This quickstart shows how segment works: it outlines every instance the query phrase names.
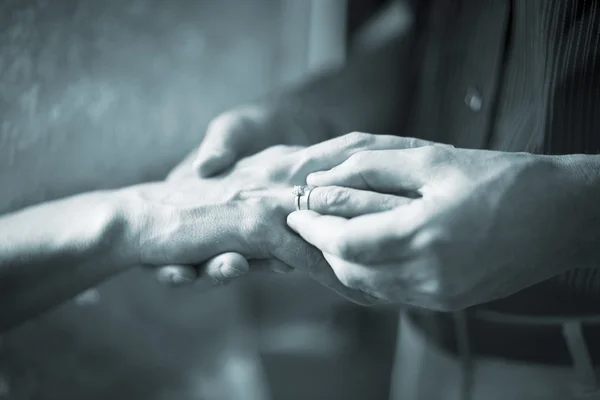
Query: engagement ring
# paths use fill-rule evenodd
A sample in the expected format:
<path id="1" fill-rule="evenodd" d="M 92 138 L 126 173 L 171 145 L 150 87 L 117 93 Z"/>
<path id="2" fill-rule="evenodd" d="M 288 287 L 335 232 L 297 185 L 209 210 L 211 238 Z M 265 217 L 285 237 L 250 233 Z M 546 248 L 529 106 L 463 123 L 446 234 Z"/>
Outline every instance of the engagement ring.
<path id="1" fill-rule="evenodd" d="M 292 193 L 295 197 L 296 210 L 309 210 L 309 201 L 311 192 L 313 189 L 313 187 L 304 185 L 301 186 L 297 185 L 293 187 Z M 305 205 L 305 207 L 302 206 Z"/>

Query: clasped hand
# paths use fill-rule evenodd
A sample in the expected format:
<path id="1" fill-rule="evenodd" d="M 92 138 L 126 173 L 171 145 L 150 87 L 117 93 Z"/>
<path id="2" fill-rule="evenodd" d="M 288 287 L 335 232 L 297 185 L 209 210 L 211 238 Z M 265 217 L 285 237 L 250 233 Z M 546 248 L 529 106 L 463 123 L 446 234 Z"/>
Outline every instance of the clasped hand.
<path id="1" fill-rule="evenodd" d="M 275 146 L 237 163 L 231 170 L 213 178 L 196 181 L 230 192 L 227 198 L 233 199 L 243 193 L 261 196 L 279 189 L 279 201 L 288 205 L 282 207 L 268 202 L 244 200 L 221 206 L 231 210 L 221 214 L 223 219 L 212 219 L 213 226 L 235 230 L 248 224 L 232 221 L 262 221 L 241 235 L 263 245 L 262 252 L 240 247 L 239 252 L 246 257 L 259 258 L 273 257 L 294 268 L 306 270 L 314 278 L 354 301 L 362 303 L 385 302 L 408 304 L 438 310 L 455 310 L 503 297 L 565 271 L 573 251 L 557 232 L 564 232 L 564 225 L 572 224 L 565 218 L 558 218 L 555 211 L 569 208 L 568 190 L 558 191 L 556 187 L 568 188 L 572 179 L 556 158 L 529 154 L 460 149 L 445 145 L 409 138 L 353 133 L 306 148 Z M 286 223 L 308 243 L 298 241 L 284 226 L 285 215 L 294 209 L 289 185 L 305 183 L 315 186 L 310 199 L 311 211 L 291 212 Z M 197 180 L 187 165 L 172 174 L 171 179 L 186 179 L 187 174 Z M 232 247 L 212 246 L 210 256 L 226 251 L 239 251 Z M 190 240 L 190 244 L 212 242 L 197 237 Z"/>
<path id="2" fill-rule="evenodd" d="M 349 288 L 360 290 L 385 301 L 444 311 L 451 311 L 501 298 L 565 271 L 575 258 L 573 241 L 558 234 L 579 223 L 571 220 L 564 211 L 570 209 L 569 201 L 572 178 L 554 157 L 517 153 L 459 149 L 448 146 L 433 145 L 401 150 L 366 151 L 355 154 L 334 168 L 307 176 L 307 184 L 318 186 L 325 201 L 320 210 L 294 212 L 288 218 L 288 225 L 321 251 L 340 281 Z"/>
<path id="3" fill-rule="evenodd" d="M 266 263 L 271 269 L 274 263 L 280 270 L 283 265 L 305 271 L 314 279 L 352 300 L 364 304 L 371 304 L 376 300 L 364 292 L 342 285 L 319 251 L 292 232 L 285 224 L 286 216 L 294 210 L 294 198 L 291 192 L 291 185 L 303 183 L 309 173 L 335 166 L 357 152 L 370 149 L 402 148 L 421 144 L 421 142 L 390 136 L 373 136 L 362 134 L 351 134 L 308 147 L 275 146 L 240 161 L 230 170 L 210 179 L 198 179 L 192 167 L 192 156 L 186 160 L 171 173 L 166 182 L 136 186 L 127 190 L 135 194 L 142 209 L 151 208 L 137 214 L 153 218 L 141 221 L 139 242 L 141 250 L 140 263 L 150 265 L 180 264 L 198 266 L 203 273 L 198 285 L 204 286 L 214 280 L 224 282 L 247 271 L 248 265 L 239 262 L 249 258 L 252 269 L 263 269 Z M 312 208 L 319 211 L 326 200 L 317 189 L 311 201 Z M 240 271 L 220 267 L 233 264 L 242 267 Z"/>

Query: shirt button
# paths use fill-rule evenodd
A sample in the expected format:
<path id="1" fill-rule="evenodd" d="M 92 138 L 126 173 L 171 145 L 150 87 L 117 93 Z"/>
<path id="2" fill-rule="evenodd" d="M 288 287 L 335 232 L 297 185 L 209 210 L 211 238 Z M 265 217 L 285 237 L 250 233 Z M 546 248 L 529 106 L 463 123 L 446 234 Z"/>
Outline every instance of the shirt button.
<path id="1" fill-rule="evenodd" d="M 473 87 L 469 87 L 467 90 L 464 101 L 465 103 L 472 111 L 477 112 L 481 110 L 483 101 L 481 94 Z"/>

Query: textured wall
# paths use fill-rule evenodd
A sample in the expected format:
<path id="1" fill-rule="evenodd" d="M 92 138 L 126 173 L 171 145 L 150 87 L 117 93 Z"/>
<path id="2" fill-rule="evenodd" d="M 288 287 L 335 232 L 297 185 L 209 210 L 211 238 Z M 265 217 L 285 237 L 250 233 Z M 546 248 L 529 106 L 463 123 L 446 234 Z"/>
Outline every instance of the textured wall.
<path id="1" fill-rule="evenodd" d="M 279 47 L 280 9 L 276 0 L 164 0 L 5 0 L 0 3 L 0 212 L 86 189 L 116 186 L 163 176 L 174 163 L 200 141 L 204 127 L 212 115 L 229 106 L 251 98 L 271 88 L 274 76 L 280 76 L 281 56 L 290 49 Z M 0 399 L 179 399 L 228 399 L 251 398 L 252 386 L 243 382 L 253 377 L 242 322 L 243 306 L 234 288 L 203 295 L 166 291 L 139 272 L 132 272 L 0 338 Z"/>
<path id="2" fill-rule="evenodd" d="M 172 1 L 148 0 L 3 0 L 0 4 L 0 187 L 12 193 L 0 195 L 0 211 L 48 197 L 60 196 L 76 190 L 119 185 L 144 178 L 162 176 L 177 159 L 200 141 L 203 129 L 209 118 L 226 107 L 251 98 L 269 88 L 277 71 L 279 19 L 278 1 L 258 0 L 176 0 Z"/>

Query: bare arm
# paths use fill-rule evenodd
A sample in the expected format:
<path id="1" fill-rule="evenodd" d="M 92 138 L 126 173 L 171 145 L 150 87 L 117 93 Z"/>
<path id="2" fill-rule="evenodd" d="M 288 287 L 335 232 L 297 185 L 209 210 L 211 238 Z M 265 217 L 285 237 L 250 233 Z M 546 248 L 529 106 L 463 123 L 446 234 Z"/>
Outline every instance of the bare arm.
<path id="1" fill-rule="evenodd" d="M 113 275 L 117 274 L 134 265 L 133 253 L 126 248 L 126 225 L 121 212 L 121 207 L 114 192 L 93 192 L 62 200 L 46 203 L 0 217 L 0 331 L 26 318 L 40 313 Z"/>
<path id="2" fill-rule="evenodd" d="M 325 285 L 358 302 L 365 302 L 363 294 L 349 291 L 340 284 L 328 267 L 320 252 L 290 232 L 285 223 L 285 216 L 295 208 L 289 187 L 263 189 L 254 181 L 248 189 L 248 176 L 256 176 L 256 170 L 248 175 L 232 176 L 222 181 L 201 181 L 196 178 L 144 184 L 113 191 L 93 192 L 35 206 L 0 217 L 0 331 L 8 329 L 59 304 L 86 289 L 127 269 L 142 265 L 157 266 L 171 264 L 198 265 L 221 254 L 234 252 L 268 265 L 275 261 L 306 272 Z M 214 279 L 222 267 L 216 264 Z"/>

